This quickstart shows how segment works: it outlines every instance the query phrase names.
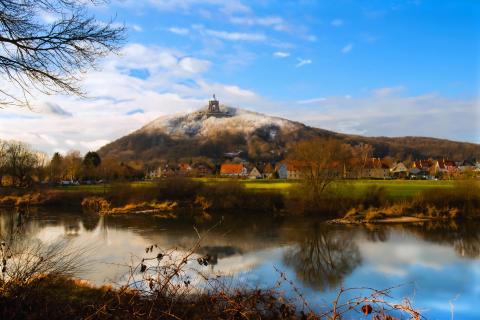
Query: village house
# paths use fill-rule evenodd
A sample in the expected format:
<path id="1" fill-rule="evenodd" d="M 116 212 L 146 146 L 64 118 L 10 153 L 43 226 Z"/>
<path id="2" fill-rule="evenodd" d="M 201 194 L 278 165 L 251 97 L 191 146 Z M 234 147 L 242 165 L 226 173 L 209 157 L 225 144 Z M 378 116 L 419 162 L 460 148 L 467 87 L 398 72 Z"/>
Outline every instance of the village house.
<path id="1" fill-rule="evenodd" d="M 263 168 L 262 173 L 264 178 L 266 179 L 270 179 L 274 177 L 275 170 L 273 166 L 269 163 L 267 163 Z"/>
<path id="2" fill-rule="evenodd" d="M 435 162 L 434 169 L 434 170 L 435 175 L 441 175 L 450 176 L 454 175 L 457 169 L 456 163 L 453 161 L 443 159 Z"/>
<path id="3" fill-rule="evenodd" d="M 160 166 L 150 171 L 146 174 L 146 178 L 151 179 L 157 179 L 162 177 L 163 170 L 162 166 Z"/>
<path id="4" fill-rule="evenodd" d="M 465 161 L 461 161 L 457 162 L 456 161 L 457 169 L 460 173 L 464 173 L 470 171 L 475 171 L 476 167 L 476 165 L 475 161 L 463 160 Z"/>
<path id="5" fill-rule="evenodd" d="M 399 162 L 395 164 L 394 165 L 390 170 L 392 176 L 396 178 L 407 178 L 409 174 L 409 171 L 403 162 Z"/>
<path id="6" fill-rule="evenodd" d="M 289 160 L 276 164 L 276 171 L 279 178 L 280 179 L 301 179 L 302 177 L 301 167 L 301 163 L 297 161 Z"/>
<path id="7" fill-rule="evenodd" d="M 221 176 L 234 177 L 243 177 L 247 176 L 248 172 L 246 167 L 242 164 L 229 163 L 225 163 L 221 165 L 220 170 L 220 174 Z"/>
<path id="8" fill-rule="evenodd" d="M 188 176 L 192 174 L 192 167 L 187 163 L 179 163 L 177 167 L 177 175 L 182 176 Z"/>
<path id="9" fill-rule="evenodd" d="M 430 179 L 433 172 L 434 172 L 434 168 L 435 162 L 432 160 L 426 159 L 424 160 L 417 160 L 412 163 L 412 166 L 409 171 L 410 177 L 412 179 Z"/>
<path id="10" fill-rule="evenodd" d="M 371 158 L 366 162 L 361 171 L 360 176 L 361 178 L 372 179 L 388 179 L 390 176 L 390 169 L 388 165 L 383 162 L 382 162 L 380 158 Z"/>
<path id="11" fill-rule="evenodd" d="M 213 174 L 213 170 L 207 164 L 201 163 L 197 163 L 193 165 L 193 167 L 194 175 L 198 177 L 204 177 L 209 176 Z"/>
<path id="12" fill-rule="evenodd" d="M 263 178 L 263 176 L 259 170 L 258 171 L 257 167 L 253 167 L 249 174 L 248 173 L 248 178 L 253 179 L 259 179 Z"/>

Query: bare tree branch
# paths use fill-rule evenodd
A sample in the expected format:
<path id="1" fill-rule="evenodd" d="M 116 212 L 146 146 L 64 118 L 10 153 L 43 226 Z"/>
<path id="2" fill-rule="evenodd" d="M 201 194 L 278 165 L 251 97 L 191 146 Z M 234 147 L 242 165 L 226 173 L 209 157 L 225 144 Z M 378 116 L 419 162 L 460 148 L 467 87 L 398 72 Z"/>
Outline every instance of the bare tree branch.
<path id="1" fill-rule="evenodd" d="M 0 77 L 12 84 L 13 89 L 5 90 L 0 90 L 0 105 L 30 106 L 30 101 L 34 90 L 47 94 L 65 93 L 83 96 L 79 83 L 81 75 L 89 69 L 97 67 L 94 62 L 112 52 L 117 52 L 124 39 L 124 26 L 118 26 L 111 21 L 106 23 L 89 16 L 85 8 L 85 1 L 75 0 L 0 0 Z M 41 15 L 50 15 L 55 18 L 54 22 L 45 22 Z M 90 0 L 94 5 L 102 1 Z"/>

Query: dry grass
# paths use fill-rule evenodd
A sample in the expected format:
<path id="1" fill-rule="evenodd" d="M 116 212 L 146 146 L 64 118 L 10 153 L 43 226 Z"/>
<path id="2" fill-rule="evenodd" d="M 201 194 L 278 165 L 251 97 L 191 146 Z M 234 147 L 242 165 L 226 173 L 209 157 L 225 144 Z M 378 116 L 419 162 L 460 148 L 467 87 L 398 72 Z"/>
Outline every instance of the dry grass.
<path id="1" fill-rule="evenodd" d="M 95 212 L 104 215 L 134 214 L 142 213 L 147 214 L 170 213 L 176 209 L 178 205 L 177 202 L 171 201 L 157 202 L 157 201 L 134 203 L 129 203 L 125 205 L 118 207 L 113 207 L 109 201 L 102 197 L 86 197 L 82 202 L 82 207 L 86 210 Z M 175 217 L 172 213 L 169 217 Z"/>
<path id="2" fill-rule="evenodd" d="M 120 207 L 112 208 L 106 211 L 102 211 L 99 213 L 106 215 L 131 214 L 137 214 L 139 213 L 148 214 L 169 213 L 169 215 L 165 215 L 165 217 L 175 218 L 176 216 L 172 213 L 178 206 L 177 202 L 172 201 L 158 202 L 155 201 L 151 202 L 145 202 L 132 204 L 128 204 L 124 206 Z"/>

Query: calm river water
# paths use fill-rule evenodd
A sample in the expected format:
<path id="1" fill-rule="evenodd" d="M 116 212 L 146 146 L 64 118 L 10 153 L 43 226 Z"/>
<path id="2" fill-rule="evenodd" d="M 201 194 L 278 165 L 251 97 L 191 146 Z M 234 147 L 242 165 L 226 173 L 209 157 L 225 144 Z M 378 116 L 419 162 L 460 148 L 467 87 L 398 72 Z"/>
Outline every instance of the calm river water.
<path id="1" fill-rule="evenodd" d="M 311 219 L 277 219 L 246 215 L 236 218 L 227 218 L 204 238 L 200 254 L 210 254 L 216 260 L 209 267 L 211 271 L 232 277 L 236 281 L 251 287 L 260 286 L 269 287 L 277 282 L 279 275 L 274 268 L 284 272 L 304 294 L 313 307 L 319 309 L 331 303 L 340 287 L 371 287 L 379 289 L 398 286 L 392 293 L 397 298 L 409 297 L 428 319 L 452 319 L 452 310 L 454 319 L 480 319 L 480 224 L 471 222 L 459 223 L 434 223 L 403 225 L 349 226 L 333 226 Z M 191 221 L 168 221 L 149 216 L 100 217 L 79 212 L 56 210 L 36 213 L 30 217 L 25 227 L 25 237 L 47 244 L 64 241 L 76 248 L 88 248 L 90 264 L 88 270 L 79 276 L 95 283 L 119 282 L 126 271 L 125 266 L 143 256 L 146 247 L 155 244 L 163 248 L 183 248 L 191 246 L 198 238 Z M 14 213 L 3 211 L 0 215 L 0 230 L 4 236 L 14 226 Z M 200 233 L 216 222 L 195 224 Z M 287 293 L 290 287 L 284 286 Z"/>

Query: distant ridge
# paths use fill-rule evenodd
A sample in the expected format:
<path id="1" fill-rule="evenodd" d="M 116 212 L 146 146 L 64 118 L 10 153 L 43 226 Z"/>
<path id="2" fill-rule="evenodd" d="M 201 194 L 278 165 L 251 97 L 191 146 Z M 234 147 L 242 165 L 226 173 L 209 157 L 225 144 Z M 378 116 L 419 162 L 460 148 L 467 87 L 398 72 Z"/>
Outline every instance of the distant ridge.
<path id="1" fill-rule="evenodd" d="M 472 143 L 459 142 L 436 138 L 408 136 L 404 137 L 370 137 L 342 134 L 322 129 L 310 127 L 298 122 L 237 108 L 233 108 L 221 105 L 219 111 L 212 115 L 206 107 L 190 113 L 177 114 L 159 117 L 138 130 L 114 141 L 102 147 L 98 152 L 104 157 L 108 156 L 117 158 L 124 161 L 133 160 L 153 161 L 161 159 L 171 159 L 178 160 L 184 158 L 205 157 L 217 160 L 223 158 L 226 153 L 236 153 L 241 152 L 242 156 L 254 161 L 264 160 L 273 161 L 283 159 L 289 147 L 296 142 L 317 137 L 331 137 L 341 139 L 350 144 L 368 143 L 374 147 L 374 155 L 378 157 L 391 156 L 397 159 L 405 159 L 410 156 L 414 159 L 433 158 L 448 158 L 453 160 L 480 159 L 480 145 Z"/>

